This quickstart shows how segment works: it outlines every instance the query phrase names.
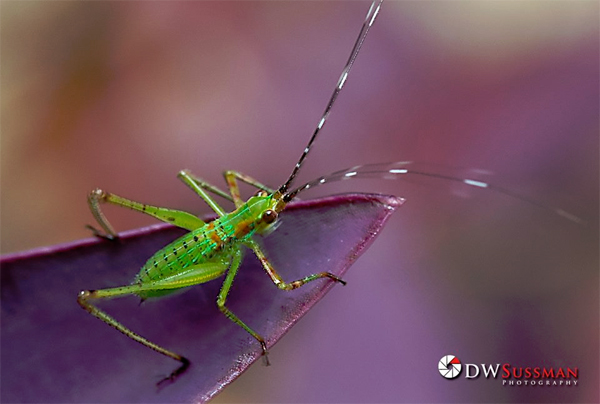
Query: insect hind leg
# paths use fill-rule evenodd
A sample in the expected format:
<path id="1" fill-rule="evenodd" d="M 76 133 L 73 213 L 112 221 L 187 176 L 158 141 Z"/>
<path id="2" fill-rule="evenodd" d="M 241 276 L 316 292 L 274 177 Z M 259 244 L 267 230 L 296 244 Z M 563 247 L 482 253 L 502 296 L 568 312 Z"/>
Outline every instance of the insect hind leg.
<path id="1" fill-rule="evenodd" d="M 153 206 L 133 201 L 99 189 L 94 189 L 88 196 L 88 204 L 93 215 L 105 233 L 102 233 L 90 225 L 86 226 L 97 236 L 113 240 L 117 238 L 117 234 L 112 226 L 105 216 L 100 208 L 100 204 L 104 203 L 108 203 L 134 210 L 154 217 L 164 222 L 173 224 L 179 227 L 192 231 L 204 225 L 203 221 L 197 217 L 189 213 L 177 210 Z"/>
<path id="2" fill-rule="evenodd" d="M 77 300 L 81 307 L 89 313 L 135 341 L 162 354 L 180 362 L 181 365 L 156 384 L 159 388 L 168 383 L 175 381 L 175 379 L 186 371 L 190 364 L 189 360 L 183 356 L 162 347 L 150 341 L 126 327 L 108 314 L 92 304 L 90 300 L 116 297 L 136 294 L 140 288 L 134 285 L 98 290 L 88 290 L 80 292 Z"/>

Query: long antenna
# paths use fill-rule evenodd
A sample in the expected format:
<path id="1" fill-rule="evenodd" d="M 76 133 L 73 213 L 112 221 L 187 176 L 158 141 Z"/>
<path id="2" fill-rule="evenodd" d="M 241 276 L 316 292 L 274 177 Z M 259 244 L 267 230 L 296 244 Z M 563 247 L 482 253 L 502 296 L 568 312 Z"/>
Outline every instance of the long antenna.
<path id="1" fill-rule="evenodd" d="M 516 192 L 475 178 L 485 172 L 480 170 L 468 170 L 470 178 L 466 177 L 467 173 L 451 167 L 444 167 L 444 173 L 433 171 L 435 166 L 407 161 L 398 161 L 400 162 L 361 165 L 337 171 L 310 181 L 285 195 L 292 199 L 305 190 L 327 183 L 343 180 L 362 178 L 374 178 L 390 180 L 401 180 L 407 177 L 427 177 L 456 182 L 480 189 L 485 189 L 493 191 L 551 212 L 577 224 L 584 225 L 586 221 L 572 213 L 555 206 L 527 197 Z M 476 177 L 471 176 L 474 173 Z"/>
<path id="2" fill-rule="evenodd" d="M 279 188 L 278 192 L 283 195 L 283 201 L 288 202 L 293 198 L 286 194 L 308 154 L 320 131 L 323 127 L 338 96 L 345 82 L 366 37 L 368 32 L 380 10 L 383 0 L 374 0 L 370 7 L 353 48 L 336 86 L 324 112 L 307 145 L 286 182 Z"/>

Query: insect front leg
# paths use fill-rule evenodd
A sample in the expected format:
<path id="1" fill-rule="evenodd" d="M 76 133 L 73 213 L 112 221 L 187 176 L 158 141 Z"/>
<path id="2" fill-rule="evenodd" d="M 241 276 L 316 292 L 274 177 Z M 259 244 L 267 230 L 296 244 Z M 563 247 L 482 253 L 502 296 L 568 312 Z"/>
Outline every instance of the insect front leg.
<path id="1" fill-rule="evenodd" d="M 138 285 L 127 286 L 107 289 L 82 291 L 78 297 L 78 302 L 86 311 L 122 333 L 128 337 L 157 352 L 181 362 L 181 366 L 176 369 L 167 377 L 158 382 L 159 386 L 164 383 L 169 381 L 173 381 L 189 367 L 190 361 L 183 356 L 162 347 L 150 341 L 126 327 L 111 316 L 90 303 L 91 300 L 116 297 L 135 294 L 141 290 Z"/>
<path id="2" fill-rule="evenodd" d="M 259 245 L 255 241 L 250 239 L 244 243 L 252 249 L 262 264 L 265 270 L 273 282 L 279 289 L 286 290 L 292 290 L 304 285 L 305 284 L 314 280 L 324 278 L 329 278 L 346 286 L 346 282 L 336 275 L 329 272 L 324 272 L 313 274 L 291 282 L 284 282 L 280 276 L 262 251 Z"/>
<path id="3" fill-rule="evenodd" d="M 242 173 L 236 171 L 228 170 L 223 173 L 226 181 L 228 185 L 231 195 L 235 204 L 236 208 L 242 205 L 244 202 L 241 197 L 237 181 L 238 179 L 243 182 L 262 190 L 266 191 L 270 193 L 276 192 L 253 178 Z"/>
<path id="4" fill-rule="evenodd" d="M 226 192 L 215 186 L 205 181 L 199 177 L 195 175 L 188 170 L 183 170 L 178 173 L 178 177 L 183 181 L 189 186 L 188 182 L 195 182 L 197 186 L 201 188 L 211 192 L 233 202 L 233 198 Z M 190 187 L 195 190 L 195 187 Z"/>
<path id="5" fill-rule="evenodd" d="M 91 211 L 97 221 L 105 232 L 104 234 L 93 227 L 88 225 L 87 227 L 91 229 L 96 236 L 115 240 L 118 236 L 114 229 L 103 213 L 100 208 L 100 203 L 109 203 L 137 211 L 154 217 L 164 222 L 171 223 L 177 226 L 192 231 L 206 224 L 201 219 L 189 213 L 177 210 L 153 206 L 133 201 L 99 189 L 94 189 L 88 196 L 88 203 Z"/>
<path id="6" fill-rule="evenodd" d="M 242 250 L 238 249 L 234 254 L 232 262 L 217 299 L 217 306 L 222 313 L 232 321 L 242 327 L 260 343 L 262 350 L 262 354 L 265 359 L 265 364 L 269 366 L 267 346 L 264 338 L 257 333 L 248 326 L 226 307 L 225 304 L 231 287 L 240 265 L 242 257 Z"/>
<path id="7" fill-rule="evenodd" d="M 219 205 L 205 190 L 207 190 L 225 198 L 231 201 L 234 201 L 227 193 L 193 175 L 187 170 L 183 170 L 178 173 L 178 178 L 180 179 L 203 199 L 219 216 L 224 216 L 226 213 Z"/>

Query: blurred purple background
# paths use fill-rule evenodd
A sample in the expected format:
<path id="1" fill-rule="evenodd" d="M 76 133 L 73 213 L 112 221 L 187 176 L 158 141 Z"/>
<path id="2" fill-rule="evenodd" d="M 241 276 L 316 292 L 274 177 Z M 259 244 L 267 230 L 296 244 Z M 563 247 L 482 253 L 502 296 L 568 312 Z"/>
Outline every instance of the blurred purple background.
<path id="1" fill-rule="evenodd" d="M 598 171 L 599 123 L 599 7 L 596 1 L 480 2 L 386 2 L 301 177 L 301 181 L 356 164 L 406 160 L 488 170 L 496 175 L 481 178 L 552 206 L 558 206 L 587 220 L 581 227 L 546 210 L 492 192 L 460 189 L 443 182 L 350 181 L 308 191 L 303 198 L 346 191 L 384 192 L 406 197 L 408 201 L 392 218 L 379 239 L 347 274 L 348 287 L 336 288 L 271 351 L 272 367 L 255 366 L 223 392 L 215 402 L 466 402 L 599 401 Z M 221 171 L 234 168 L 275 186 L 287 177 L 321 115 L 368 9 L 367 2 L 2 2 L 1 25 L 2 72 L 1 251 L 6 253 L 90 236 L 82 225 L 93 222 L 84 197 L 94 186 L 137 200 L 204 214 L 210 210 L 174 177 L 184 167 L 213 183 L 222 184 Z M 510 363 L 516 366 L 579 367 L 579 387 L 503 387 L 500 380 L 444 380 L 437 371 L 437 361 L 446 354 L 455 354 L 465 363 Z M 121 209 L 107 209 L 112 222 L 121 230 L 152 223 L 152 219 Z"/>

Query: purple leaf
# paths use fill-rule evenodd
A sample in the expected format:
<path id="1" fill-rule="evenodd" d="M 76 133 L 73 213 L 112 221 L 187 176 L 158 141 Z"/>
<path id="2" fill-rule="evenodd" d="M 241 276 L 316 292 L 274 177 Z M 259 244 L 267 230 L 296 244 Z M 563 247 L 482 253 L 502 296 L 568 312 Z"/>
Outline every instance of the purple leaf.
<path id="1" fill-rule="evenodd" d="M 103 302 L 99 305 L 121 322 L 151 340 L 189 358 L 193 365 L 174 383 L 157 392 L 155 383 L 177 367 L 178 363 L 132 341 L 88 314 L 77 305 L 76 296 L 80 290 L 105 288 L 128 284 L 148 257 L 155 251 L 182 234 L 183 230 L 167 225 L 158 225 L 124 233 L 120 242 L 113 243 L 93 238 L 62 245 L 7 255 L 2 258 L 2 402 L 190 402 L 205 401 L 215 395 L 260 357 L 259 343 L 220 313 L 215 303 L 221 284 L 218 280 L 190 288 L 187 292 L 166 298 L 147 301 L 140 305 L 139 298 L 129 297 Z M 262 240 L 267 255 L 285 280 L 290 281 L 318 271 L 329 271 L 341 276 L 373 241 L 390 215 L 403 203 L 402 199 L 390 196 L 353 194 L 291 204 L 282 214 L 280 228 Z M 266 275 L 256 257 L 248 250 L 227 302 L 229 308 L 266 339 L 269 348 L 335 284 L 331 280 L 319 280 L 291 292 L 280 292 Z M 277 367 L 277 357 L 270 359 Z"/>

